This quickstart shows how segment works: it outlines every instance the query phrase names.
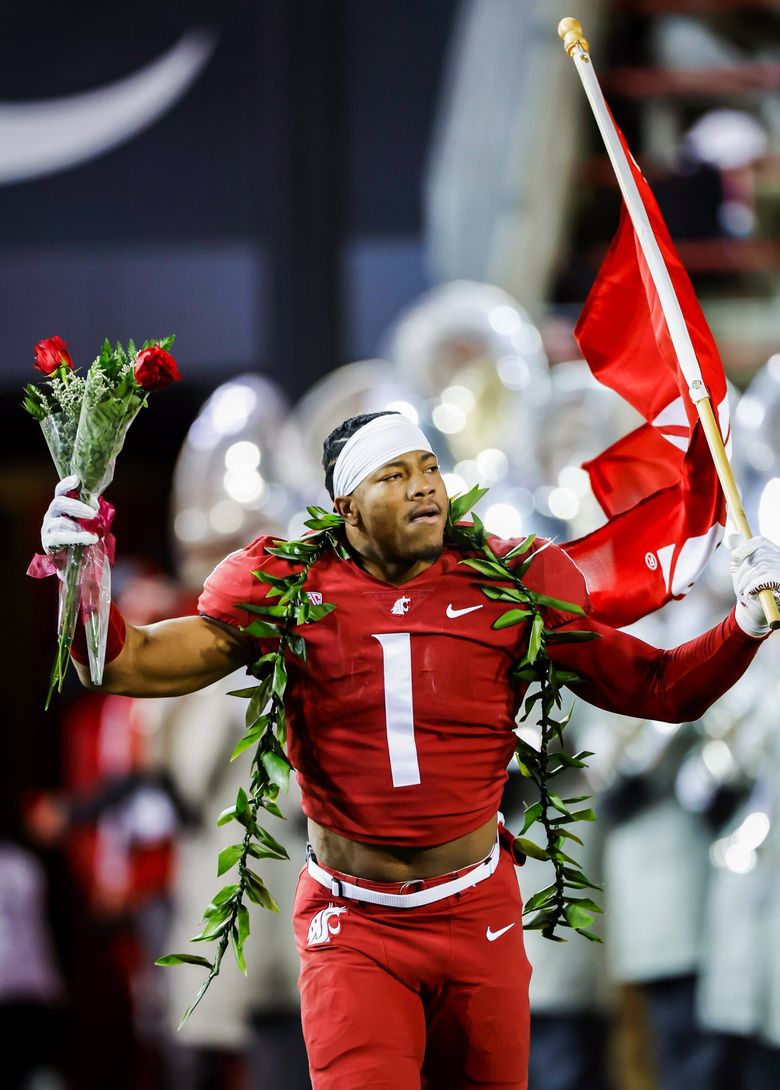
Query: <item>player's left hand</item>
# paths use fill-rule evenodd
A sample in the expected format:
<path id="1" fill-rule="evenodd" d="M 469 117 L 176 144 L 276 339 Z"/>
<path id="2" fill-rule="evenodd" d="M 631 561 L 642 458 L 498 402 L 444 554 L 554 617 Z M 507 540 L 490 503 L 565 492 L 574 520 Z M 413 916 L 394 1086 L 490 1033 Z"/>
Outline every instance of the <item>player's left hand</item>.
<path id="1" fill-rule="evenodd" d="M 780 592 L 780 548 L 767 538 L 757 536 L 746 540 L 742 534 L 729 535 L 726 543 L 731 555 L 730 567 L 734 589 L 737 599 L 736 620 L 745 633 L 756 638 L 766 635 L 770 630 L 758 593 L 765 588 Z"/>
<path id="2" fill-rule="evenodd" d="M 77 475 L 69 475 L 59 481 L 55 488 L 54 497 L 45 514 L 41 528 L 41 542 L 45 553 L 50 554 L 68 546 L 79 545 L 87 546 L 96 543 L 99 539 L 99 535 L 86 529 L 79 524 L 79 519 L 91 519 L 95 517 L 97 505 L 93 508 L 71 495 L 81 485 Z"/>

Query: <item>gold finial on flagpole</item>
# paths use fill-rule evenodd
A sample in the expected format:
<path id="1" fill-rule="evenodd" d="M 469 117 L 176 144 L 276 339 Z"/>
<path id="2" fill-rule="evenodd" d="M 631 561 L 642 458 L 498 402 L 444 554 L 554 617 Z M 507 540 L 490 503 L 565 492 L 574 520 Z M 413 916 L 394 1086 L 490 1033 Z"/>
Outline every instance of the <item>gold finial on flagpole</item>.
<path id="1" fill-rule="evenodd" d="M 563 41 L 564 48 L 570 57 L 575 49 L 579 48 L 586 53 L 589 53 L 589 43 L 585 38 L 580 22 L 576 19 L 572 17 L 566 17 L 559 22 L 558 27 L 558 33 Z"/>

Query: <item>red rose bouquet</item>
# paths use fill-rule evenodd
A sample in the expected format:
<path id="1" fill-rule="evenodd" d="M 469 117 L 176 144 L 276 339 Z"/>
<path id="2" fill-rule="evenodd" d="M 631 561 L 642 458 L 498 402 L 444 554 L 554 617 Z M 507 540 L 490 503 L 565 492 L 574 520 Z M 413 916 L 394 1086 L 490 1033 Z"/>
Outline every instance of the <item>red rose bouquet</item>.
<path id="1" fill-rule="evenodd" d="M 50 377 L 44 386 L 27 385 L 23 405 L 40 424 L 60 479 L 72 473 L 80 478 L 79 499 L 95 508 L 96 518 L 83 525 L 100 536 L 94 545 L 74 545 L 54 556 L 36 556 L 27 572 L 37 577 L 59 572 L 61 581 L 58 623 L 58 650 L 52 670 L 47 705 L 56 686 L 60 692 L 69 661 L 68 653 L 80 609 L 85 627 L 92 684 L 99 685 L 102 679 L 110 601 L 110 566 L 113 560 L 113 536 L 108 532 L 115 511 L 101 496 L 113 478 L 115 463 L 133 419 L 147 402 L 148 393 L 163 388 L 181 377 L 175 360 L 168 352 L 175 337 L 170 336 L 160 341 L 148 341 L 138 351 L 131 340 L 126 349 L 118 342 L 113 349 L 107 339 L 84 379 L 74 373 L 66 343 L 56 336 L 37 345 L 35 367 Z"/>

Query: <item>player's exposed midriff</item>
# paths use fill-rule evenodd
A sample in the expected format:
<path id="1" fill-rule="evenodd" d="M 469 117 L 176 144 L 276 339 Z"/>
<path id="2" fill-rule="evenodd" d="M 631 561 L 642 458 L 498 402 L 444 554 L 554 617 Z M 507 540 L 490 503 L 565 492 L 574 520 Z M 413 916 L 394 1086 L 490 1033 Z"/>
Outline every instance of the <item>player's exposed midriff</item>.
<path id="1" fill-rule="evenodd" d="M 356 842 L 327 829 L 310 818 L 308 822 L 310 843 L 318 861 L 331 869 L 373 881 L 401 882 L 433 877 L 461 869 L 479 861 L 488 855 L 495 841 L 497 820 L 495 815 L 477 829 L 452 841 L 440 845 L 420 847 L 379 845 Z"/>

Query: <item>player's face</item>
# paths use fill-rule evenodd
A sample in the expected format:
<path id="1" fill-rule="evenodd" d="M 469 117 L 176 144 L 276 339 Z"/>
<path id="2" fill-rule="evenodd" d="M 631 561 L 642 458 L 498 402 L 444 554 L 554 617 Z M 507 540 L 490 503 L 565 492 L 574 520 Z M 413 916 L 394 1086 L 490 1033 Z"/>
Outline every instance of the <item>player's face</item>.
<path id="1" fill-rule="evenodd" d="M 353 492 L 345 517 L 360 532 L 365 544 L 378 560 L 405 561 L 434 561 L 441 551 L 448 506 L 448 499 L 436 457 L 428 451 L 414 451 L 400 456 L 369 475 Z"/>

